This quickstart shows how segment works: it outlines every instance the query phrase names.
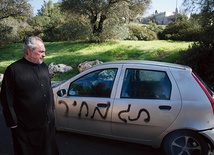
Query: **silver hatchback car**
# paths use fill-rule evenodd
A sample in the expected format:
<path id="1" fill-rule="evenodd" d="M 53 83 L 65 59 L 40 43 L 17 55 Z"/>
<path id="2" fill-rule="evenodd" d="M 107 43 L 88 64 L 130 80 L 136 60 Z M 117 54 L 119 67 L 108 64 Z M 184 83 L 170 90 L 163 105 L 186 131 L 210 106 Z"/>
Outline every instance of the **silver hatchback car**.
<path id="1" fill-rule="evenodd" d="M 56 129 L 60 131 L 66 131 L 75 132 L 126 141 L 148 145 L 154 147 L 162 147 L 167 155 L 207 155 L 213 150 L 214 142 L 214 102 L 213 93 L 197 75 L 193 73 L 190 67 L 174 64 L 151 61 L 134 61 L 129 60 L 125 61 L 121 61 L 105 63 L 95 66 L 77 75 L 53 88 L 55 97 L 56 121 Z"/>

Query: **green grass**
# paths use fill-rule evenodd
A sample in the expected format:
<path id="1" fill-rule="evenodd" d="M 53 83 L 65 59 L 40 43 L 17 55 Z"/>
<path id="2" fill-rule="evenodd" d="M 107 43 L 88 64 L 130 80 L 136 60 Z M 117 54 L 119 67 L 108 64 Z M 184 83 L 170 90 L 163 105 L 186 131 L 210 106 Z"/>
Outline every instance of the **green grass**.
<path id="1" fill-rule="evenodd" d="M 121 60 L 150 60 L 170 62 L 175 62 L 179 55 L 179 51 L 187 49 L 191 42 L 185 42 L 163 41 L 157 40 L 155 41 L 115 41 L 99 44 L 95 43 L 73 42 L 45 42 L 46 52 L 46 56 L 44 61 L 47 65 L 53 62 L 56 64 L 63 63 L 72 66 L 74 69 L 71 71 L 60 75 L 56 75 L 51 79 L 56 80 L 63 80 L 73 76 L 78 73 L 77 69 L 77 65 L 82 62 L 87 61 L 95 60 L 97 59 L 104 62 L 110 61 Z M 22 44 L 10 44 L 0 49 L 0 73 L 3 73 L 8 65 L 17 60 L 23 57 Z"/>

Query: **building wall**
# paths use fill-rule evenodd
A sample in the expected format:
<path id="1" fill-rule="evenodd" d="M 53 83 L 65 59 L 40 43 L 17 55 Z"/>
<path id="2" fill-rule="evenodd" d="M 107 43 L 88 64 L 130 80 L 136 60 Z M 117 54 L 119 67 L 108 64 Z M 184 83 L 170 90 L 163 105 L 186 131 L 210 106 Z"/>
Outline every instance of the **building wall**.
<path id="1" fill-rule="evenodd" d="M 172 22 L 173 17 L 174 19 L 175 14 L 170 12 L 162 12 L 160 13 L 156 13 L 148 17 L 144 18 L 143 19 L 143 23 L 145 24 L 149 22 L 150 21 L 151 21 L 157 24 L 158 25 L 167 25 L 171 22 Z"/>

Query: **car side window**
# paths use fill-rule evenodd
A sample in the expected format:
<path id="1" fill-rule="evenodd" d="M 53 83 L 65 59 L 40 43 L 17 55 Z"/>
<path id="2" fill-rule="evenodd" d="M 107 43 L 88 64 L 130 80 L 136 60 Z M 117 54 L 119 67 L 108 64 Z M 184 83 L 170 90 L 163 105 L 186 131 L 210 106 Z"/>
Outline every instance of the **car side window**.
<path id="1" fill-rule="evenodd" d="M 121 94 L 121 98 L 125 98 L 150 99 L 157 99 L 168 100 L 170 99 L 171 91 L 171 83 L 169 78 L 166 72 L 162 71 L 147 70 L 135 69 L 126 69 L 125 75 L 122 88 Z"/>
<path id="2" fill-rule="evenodd" d="M 113 68 L 109 69 L 104 69 L 95 71 L 83 76 L 71 83 L 69 87 L 68 96 L 74 96 L 93 97 L 110 97 L 114 81 L 116 76 L 117 70 L 118 69 Z"/>

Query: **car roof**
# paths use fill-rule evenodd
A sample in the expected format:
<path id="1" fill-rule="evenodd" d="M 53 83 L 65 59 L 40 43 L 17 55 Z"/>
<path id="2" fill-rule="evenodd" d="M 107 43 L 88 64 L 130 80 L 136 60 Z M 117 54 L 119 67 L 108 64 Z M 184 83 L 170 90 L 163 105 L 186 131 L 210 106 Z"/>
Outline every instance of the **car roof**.
<path id="1" fill-rule="evenodd" d="M 139 60 L 122 60 L 120 61 L 115 61 L 107 62 L 100 64 L 99 63 L 99 67 L 101 65 L 107 65 L 122 64 L 122 65 L 135 64 L 148 65 L 163 67 L 167 67 L 179 69 L 186 70 L 193 70 L 188 66 L 178 64 L 165 62 L 155 61 Z"/>

